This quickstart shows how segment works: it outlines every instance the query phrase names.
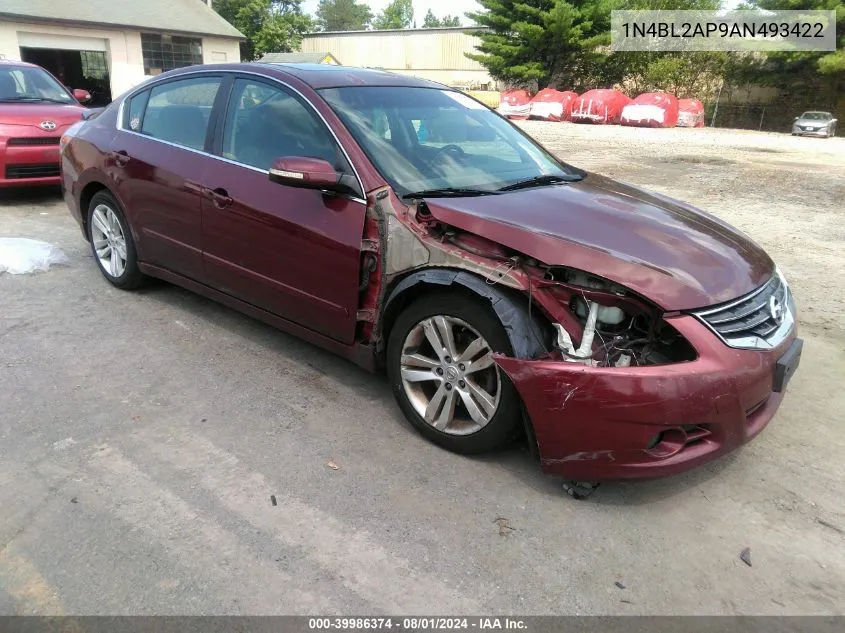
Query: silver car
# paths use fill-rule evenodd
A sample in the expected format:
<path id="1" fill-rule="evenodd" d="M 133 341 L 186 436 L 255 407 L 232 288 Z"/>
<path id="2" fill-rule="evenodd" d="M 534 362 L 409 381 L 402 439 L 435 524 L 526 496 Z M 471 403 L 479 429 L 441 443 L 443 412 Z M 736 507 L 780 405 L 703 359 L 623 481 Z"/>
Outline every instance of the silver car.
<path id="1" fill-rule="evenodd" d="M 835 136 L 836 125 L 837 121 L 830 112 L 809 111 L 804 113 L 799 117 L 795 118 L 792 128 L 792 135 L 806 135 L 819 136 L 827 138 Z"/>

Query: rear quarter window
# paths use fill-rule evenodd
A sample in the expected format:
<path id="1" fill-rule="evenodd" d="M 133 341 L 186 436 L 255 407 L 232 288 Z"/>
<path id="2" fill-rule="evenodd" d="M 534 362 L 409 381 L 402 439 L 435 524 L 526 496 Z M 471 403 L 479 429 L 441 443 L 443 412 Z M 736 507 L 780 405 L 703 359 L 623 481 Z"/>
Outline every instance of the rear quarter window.
<path id="1" fill-rule="evenodd" d="M 132 131 L 140 132 L 144 114 L 149 97 L 150 92 L 147 90 L 132 97 L 129 101 L 123 123 L 124 127 Z"/>

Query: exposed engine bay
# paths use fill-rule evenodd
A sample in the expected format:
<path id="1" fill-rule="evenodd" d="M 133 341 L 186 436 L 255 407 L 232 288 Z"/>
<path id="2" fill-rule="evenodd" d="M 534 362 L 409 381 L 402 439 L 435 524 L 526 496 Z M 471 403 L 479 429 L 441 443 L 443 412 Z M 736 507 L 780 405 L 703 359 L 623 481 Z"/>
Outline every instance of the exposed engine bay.
<path id="1" fill-rule="evenodd" d="M 396 214 L 386 198 L 376 198 L 376 209 L 385 213 L 388 230 L 384 231 L 386 258 L 384 283 L 406 270 L 424 266 L 463 269 L 481 276 L 488 284 L 505 286 L 519 292 L 526 298 L 529 319 L 540 317 L 547 332 L 543 346 L 547 351 L 543 358 L 600 367 L 622 367 L 666 364 L 694 360 L 697 354 L 690 344 L 662 318 L 662 311 L 654 304 L 616 283 L 580 270 L 559 266 L 550 266 L 477 235 L 437 221 L 429 212 L 423 200 L 408 208 L 407 214 Z M 369 294 L 373 303 L 373 288 L 367 284 L 382 272 L 369 253 L 362 265 L 362 294 Z M 375 239 L 377 226 L 373 223 L 372 230 Z"/>
<path id="2" fill-rule="evenodd" d="M 570 332 L 559 321 L 552 325 L 556 333 L 555 346 L 565 361 L 577 362 L 600 367 L 618 367 L 666 364 L 696 359 L 695 351 L 678 332 L 663 320 L 659 310 L 621 286 L 578 270 L 557 267 L 547 269 L 544 281 L 548 283 L 547 289 L 566 305 L 571 315 L 581 326 L 580 342 L 576 347 Z"/>

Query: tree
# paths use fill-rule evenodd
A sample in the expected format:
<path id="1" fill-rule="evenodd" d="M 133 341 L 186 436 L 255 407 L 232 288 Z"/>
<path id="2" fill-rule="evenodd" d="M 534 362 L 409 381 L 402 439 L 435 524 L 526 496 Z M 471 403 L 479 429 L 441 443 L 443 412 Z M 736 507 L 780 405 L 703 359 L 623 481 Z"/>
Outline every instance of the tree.
<path id="1" fill-rule="evenodd" d="M 247 40 L 241 43 L 241 58 L 245 61 L 254 60 L 269 52 L 289 52 L 299 47 L 303 34 L 314 28 L 312 19 L 301 12 L 301 0 L 215 0 L 213 7 L 221 16 L 243 33 Z"/>
<path id="2" fill-rule="evenodd" d="M 412 0 L 394 0 L 373 20 L 373 27 L 380 30 L 387 29 L 404 29 L 410 27 L 412 23 L 414 10 Z"/>
<path id="3" fill-rule="evenodd" d="M 783 96 L 807 99 L 808 103 L 816 103 L 810 107 L 834 107 L 845 92 L 845 3 L 841 0 L 750 0 L 749 7 L 767 10 L 836 10 L 837 48 L 836 52 L 781 51 L 735 56 L 729 65 L 729 76 L 736 83 L 750 82 L 771 86 L 780 90 Z"/>
<path id="4" fill-rule="evenodd" d="M 442 18 L 437 18 L 429 8 L 424 18 L 423 28 L 450 27 L 456 27 L 460 26 L 460 18 L 456 16 L 447 15 Z"/>
<path id="5" fill-rule="evenodd" d="M 353 0 L 320 0 L 316 15 L 318 24 L 323 31 L 341 31 L 364 30 L 368 27 L 373 17 L 370 7 L 366 4 L 360 4 Z"/>
<path id="6" fill-rule="evenodd" d="M 683 98 L 693 97 L 703 99 L 713 95 L 721 84 L 729 53 L 709 51 L 683 52 L 651 51 L 620 51 L 609 54 L 604 64 L 605 76 L 615 82 L 619 82 L 633 94 L 649 91 L 666 91 Z M 628 10 L 646 10 L 663 11 L 686 10 L 717 10 L 720 6 L 720 0 L 622 0 L 620 8 Z"/>
<path id="7" fill-rule="evenodd" d="M 479 34 L 478 54 L 466 54 L 485 66 L 493 77 L 518 85 L 528 85 L 534 83 L 545 86 L 551 82 L 570 88 L 592 87 L 604 81 L 603 66 L 606 56 L 600 47 L 609 45 L 610 11 L 618 5 L 618 0 L 478 0 L 486 11 L 470 13 L 466 16 L 491 30 Z"/>

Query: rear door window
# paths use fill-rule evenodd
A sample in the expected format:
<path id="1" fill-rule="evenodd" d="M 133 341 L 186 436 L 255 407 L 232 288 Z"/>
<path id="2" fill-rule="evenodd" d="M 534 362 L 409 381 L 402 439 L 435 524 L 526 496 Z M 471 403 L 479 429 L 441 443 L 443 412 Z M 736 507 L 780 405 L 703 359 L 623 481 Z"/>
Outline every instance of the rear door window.
<path id="1" fill-rule="evenodd" d="M 199 77 L 169 82 L 152 88 L 149 92 L 149 96 L 141 119 L 139 123 L 141 132 L 151 137 L 193 149 L 204 150 L 213 105 L 222 80 L 220 77 Z M 129 124 L 131 129 L 131 114 Z"/>

